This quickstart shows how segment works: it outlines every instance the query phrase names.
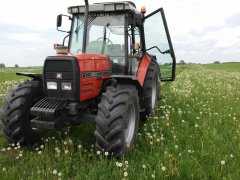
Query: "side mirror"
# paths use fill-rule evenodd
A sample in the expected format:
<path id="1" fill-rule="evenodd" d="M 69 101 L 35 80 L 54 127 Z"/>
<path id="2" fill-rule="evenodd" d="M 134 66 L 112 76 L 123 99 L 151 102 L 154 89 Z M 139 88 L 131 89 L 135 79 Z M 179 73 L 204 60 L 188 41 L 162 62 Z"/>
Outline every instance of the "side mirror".
<path id="1" fill-rule="evenodd" d="M 61 14 L 57 16 L 57 27 L 61 27 L 62 23 L 62 15 Z"/>

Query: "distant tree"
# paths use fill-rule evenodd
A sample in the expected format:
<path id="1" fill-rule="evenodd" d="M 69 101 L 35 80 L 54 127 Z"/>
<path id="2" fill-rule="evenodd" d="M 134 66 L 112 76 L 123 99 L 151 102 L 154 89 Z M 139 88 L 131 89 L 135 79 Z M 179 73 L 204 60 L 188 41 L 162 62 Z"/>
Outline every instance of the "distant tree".
<path id="1" fill-rule="evenodd" d="M 15 64 L 15 68 L 19 68 L 19 65 L 17 64 Z"/>
<path id="2" fill-rule="evenodd" d="M 214 64 L 220 64 L 220 61 L 214 61 Z"/>
<path id="3" fill-rule="evenodd" d="M 5 68 L 5 64 L 4 63 L 0 63 L 0 68 Z"/>
<path id="4" fill-rule="evenodd" d="M 179 63 L 180 64 L 186 64 L 184 60 L 180 60 Z"/>

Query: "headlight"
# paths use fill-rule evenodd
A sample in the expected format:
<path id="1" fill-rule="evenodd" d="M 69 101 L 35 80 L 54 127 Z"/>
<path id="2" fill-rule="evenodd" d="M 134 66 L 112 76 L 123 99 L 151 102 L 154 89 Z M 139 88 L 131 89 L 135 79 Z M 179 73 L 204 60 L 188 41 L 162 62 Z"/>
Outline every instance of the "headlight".
<path id="1" fill-rule="evenodd" d="M 57 82 L 47 82 L 47 89 L 53 90 L 57 90 Z"/>
<path id="2" fill-rule="evenodd" d="M 72 90 L 71 83 L 62 83 L 62 90 Z"/>

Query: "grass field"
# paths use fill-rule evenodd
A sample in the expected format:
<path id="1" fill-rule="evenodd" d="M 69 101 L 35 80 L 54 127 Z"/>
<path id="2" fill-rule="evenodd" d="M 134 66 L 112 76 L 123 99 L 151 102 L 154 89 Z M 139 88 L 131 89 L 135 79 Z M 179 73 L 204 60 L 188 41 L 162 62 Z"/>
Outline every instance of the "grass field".
<path id="1" fill-rule="evenodd" d="M 240 171 L 240 87 L 240 68 L 234 68 L 240 65 L 240 63 L 233 64 L 209 65 L 193 65 L 179 66 L 176 81 L 172 83 L 162 83 L 162 87 L 161 91 L 162 97 L 158 104 L 157 113 L 154 117 L 150 117 L 146 123 L 142 123 L 140 129 L 136 146 L 129 154 L 119 160 L 110 157 L 96 152 L 93 145 L 95 142 L 93 134 L 95 126 L 92 124 L 84 124 L 59 133 L 47 132 L 43 132 L 42 141 L 37 144 L 33 147 L 22 147 L 15 144 L 8 144 L 4 138 L 0 135 L 0 179 L 105 179 L 222 179 L 239 179 Z M 11 78 L 2 80 L 2 73 L 0 77 L 0 94 L 5 94 L 8 88 L 12 86 L 16 83 L 16 79 L 12 79 L 11 72 L 9 72 Z"/>
<path id="2" fill-rule="evenodd" d="M 218 70 L 222 70 L 230 72 L 239 72 L 240 70 L 240 63 L 236 62 L 232 62 L 230 63 L 214 64 L 207 64 L 202 66 L 209 69 Z"/>

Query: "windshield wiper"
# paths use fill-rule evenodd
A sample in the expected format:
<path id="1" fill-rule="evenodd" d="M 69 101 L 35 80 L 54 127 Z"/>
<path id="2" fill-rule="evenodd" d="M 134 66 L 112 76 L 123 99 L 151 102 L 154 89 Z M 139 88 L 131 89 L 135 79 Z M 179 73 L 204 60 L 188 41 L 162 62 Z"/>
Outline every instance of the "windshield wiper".
<path id="1" fill-rule="evenodd" d="M 78 33 L 80 29 L 82 29 L 84 26 L 84 22 L 83 22 L 75 29 L 75 33 Z M 91 16 L 91 17 L 88 22 L 87 27 L 91 22 L 92 24 L 92 21 L 98 16 Z"/>
<path id="2" fill-rule="evenodd" d="M 75 29 L 75 33 L 79 33 L 77 32 L 82 28 L 84 23 L 83 22 Z"/>

